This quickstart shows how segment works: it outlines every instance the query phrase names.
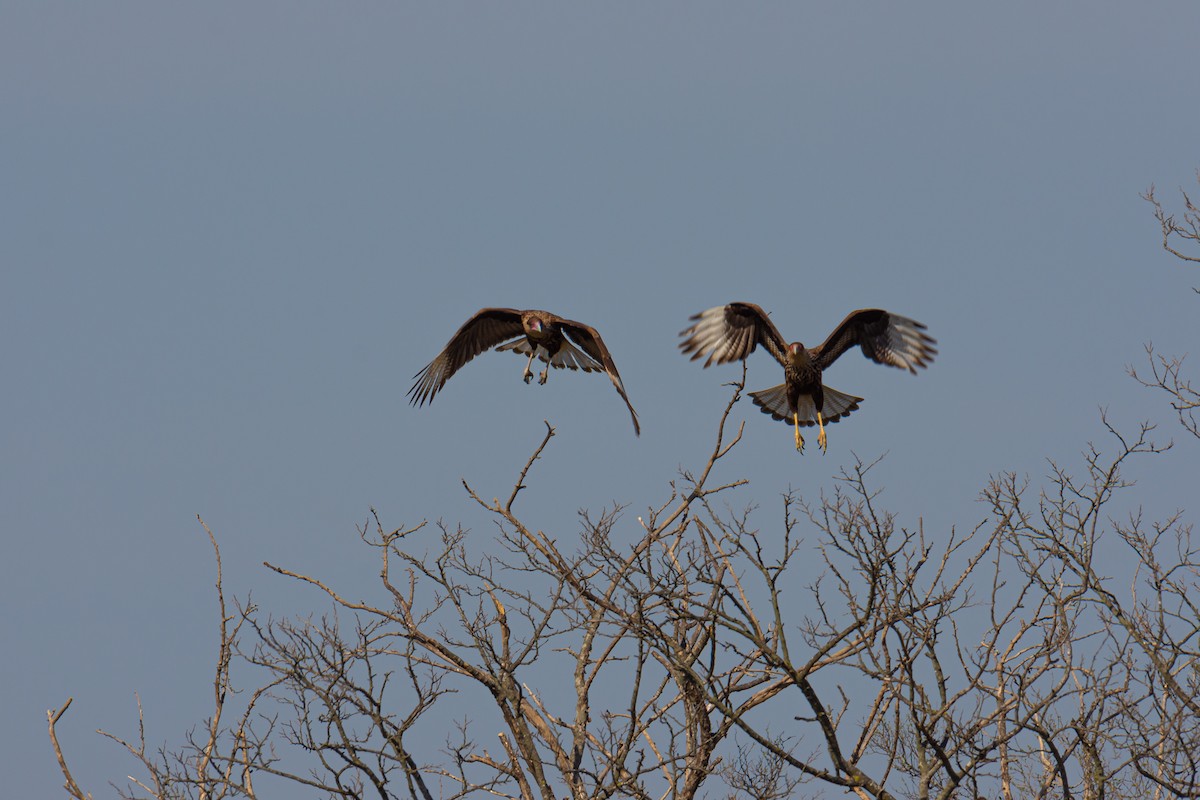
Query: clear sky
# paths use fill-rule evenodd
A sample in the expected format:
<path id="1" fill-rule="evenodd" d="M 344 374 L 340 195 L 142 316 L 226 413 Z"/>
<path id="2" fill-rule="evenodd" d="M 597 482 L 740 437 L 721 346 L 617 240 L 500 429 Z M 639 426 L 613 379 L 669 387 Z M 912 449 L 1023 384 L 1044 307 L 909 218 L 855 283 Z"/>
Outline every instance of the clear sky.
<path id="1" fill-rule="evenodd" d="M 1166 403 L 1124 376 L 1149 341 L 1171 353 L 1196 349 L 1199 274 L 1162 253 L 1151 208 L 1137 196 L 1153 182 L 1170 205 L 1200 166 L 1200 105 L 1195 78 L 1200 6 L 1192 0 L 1138 3 L 566 4 L 68 4 L 6 1 L 0 8 L 0 458 L 0 743 L 11 797 L 52 796 L 60 781 L 45 734 L 45 710 L 76 697 L 61 733 L 82 784 L 101 796 L 134 766 L 96 728 L 133 735 L 140 692 L 151 742 L 174 744 L 208 712 L 216 626 L 209 545 L 195 516 L 202 515 L 223 543 L 227 590 L 282 615 L 321 613 L 324 602 L 262 568 L 265 559 L 350 587 L 377 574 L 355 531 L 373 505 L 391 528 L 439 518 L 487 529 L 458 483 L 464 476 L 487 497 L 506 493 L 549 419 L 560 432 L 523 503 L 532 525 L 574 536 L 578 509 L 628 503 L 627 526 L 644 507 L 663 503 L 678 469 L 701 466 L 737 369 L 689 364 L 675 348 L 690 313 L 736 299 L 764 305 L 786 338 L 817 344 L 850 309 L 877 305 L 923 321 L 939 342 L 939 359 L 916 379 L 849 354 L 825 376 L 831 386 L 866 398 L 861 410 L 829 430 L 829 454 L 794 452 L 790 430 L 742 404 L 747 438 L 722 475 L 752 482 L 733 502 L 759 504 L 761 525 L 778 524 L 778 496 L 791 487 L 815 498 L 851 458 L 888 455 L 876 474 L 884 505 L 936 537 L 986 515 L 976 498 L 991 473 L 1013 469 L 1040 484 L 1050 458 L 1072 467 L 1089 440 L 1105 446 L 1098 409 L 1129 430 L 1148 417 L 1173 436 Z M 454 377 L 429 408 L 406 404 L 411 379 L 473 311 L 491 305 L 546 309 L 600 328 L 644 427 L 635 439 L 623 404 L 604 377 L 556 372 L 543 387 L 522 384 L 520 359 L 487 353 Z M 1168 456 L 1138 465 L 1138 500 L 1155 516 L 1192 504 L 1200 462 L 1196 441 L 1182 441 Z M 780 369 L 761 353 L 750 361 L 751 390 L 779 383 Z"/>

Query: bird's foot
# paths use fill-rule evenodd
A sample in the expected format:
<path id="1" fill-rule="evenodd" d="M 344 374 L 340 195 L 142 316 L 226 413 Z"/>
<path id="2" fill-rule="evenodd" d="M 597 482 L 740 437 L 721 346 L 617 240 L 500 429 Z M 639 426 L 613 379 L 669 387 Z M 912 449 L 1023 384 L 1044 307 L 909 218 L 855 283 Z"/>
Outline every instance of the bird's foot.
<path id="1" fill-rule="evenodd" d="M 824 454 L 827 452 L 827 437 L 824 428 L 822 427 L 819 432 L 818 437 L 818 444 Z"/>
<path id="2" fill-rule="evenodd" d="M 543 385 L 547 383 L 549 371 L 549 366 L 544 371 L 542 371 L 539 377 L 539 385 Z"/>
<path id="3" fill-rule="evenodd" d="M 798 414 L 793 413 L 795 443 L 797 451 L 802 454 L 804 451 L 804 447 L 805 443 L 804 438 L 801 434 L 798 419 Z"/>
<path id="4" fill-rule="evenodd" d="M 523 379 L 526 384 L 530 383 L 533 377 L 533 373 L 527 368 L 523 374 Z"/>

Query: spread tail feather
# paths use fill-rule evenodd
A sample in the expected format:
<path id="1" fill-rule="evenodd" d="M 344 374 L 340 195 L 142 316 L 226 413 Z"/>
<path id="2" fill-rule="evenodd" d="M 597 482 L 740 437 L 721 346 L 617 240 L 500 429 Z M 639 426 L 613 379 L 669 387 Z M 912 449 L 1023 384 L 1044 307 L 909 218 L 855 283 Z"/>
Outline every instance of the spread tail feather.
<path id="1" fill-rule="evenodd" d="M 789 425 L 793 424 L 792 413 L 788 405 L 786 384 L 780 384 L 768 389 L 749 393 L 752 400 L 763 412 L 771 415 L 774 419 L 783 421 Z M 857 409 L 864 398 L 849 395 L 824 385 L 824 404 L 822 414 L 825 424 L 832 424 Z M 817 410 L 811 396 L 803 393 L 797 400 L 797 411 L 800 426 L 813 426 L 817 424 Z"/>

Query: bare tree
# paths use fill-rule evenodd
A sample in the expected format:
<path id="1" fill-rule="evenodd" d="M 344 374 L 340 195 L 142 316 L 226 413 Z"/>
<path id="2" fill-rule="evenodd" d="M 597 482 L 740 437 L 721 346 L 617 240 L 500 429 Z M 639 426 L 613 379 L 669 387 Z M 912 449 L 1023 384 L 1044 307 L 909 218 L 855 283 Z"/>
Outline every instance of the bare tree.
<path id="1" fill-rule="evenodd" d="M 277 780 L 329 797 L 462 797 L 481 794 L 515 798 L 693 798 L 702 794 L 774 798 L 838 787 L 862 797 L 1112 797 L 1199 796 L 1197 553 L 1181 520 L 1109 522 L 1107 509 L 1133 486 L 1122 476 L 1130 460 L 1159 454 L 1147 426 L 1129 440 L 1109 426 L 1114 453 L 1088 449 L 1080 478 L 1056 467 L 1040 492 L 1012 473 L 995 477 L 984 492 L 991 513 L 972 530 L 935 536 L 899 525 L 870 487 L 871 464 L 855 463 L 829 497 L 783 497 L 781 523 L 760 531 L 753 508 L 735 512 L 713 498 L 742 489 L 742 480 L 711 486 L 713 469 L 740 441 L 725 428 L 739 385 L 726 408 L 710 458 L 699 475 L 684 473 L 664 503 L 638 518 L 639 538 L 619 546 L 623 508 L 584 516 L 579 537 L 566 545 L 524 523 L 514 507 L 555 434 L 550 426 L 505 500 L 486 501 L 469 485 L 466 494 L 500 523 L 491 547 L 480 546 L 465 529 L 442 524 L 390 529 L 376 518 L 360 532 L 379 557 L 379 600 L 354 600 L 320 579 L 268 564 L 275 573 L 312 585 L 334 605 L 321 619 L 266 619 L 251 603 L 226 611 L 216 544 L 221 634 L 211 718 L 175 752 L 147 753 L 143 729 L 125 746 L 146 772 L 127 797 L 256 797 L 256 781 Z M 1103 546 L 1123 547 L 1137 566 L 1124 591 L 1098 565 Z M 260 680 L 232 712 L 234 662 Z M 69 795 L 84 796 L 60 757 Z M 53 735 L 65 709 L 48 715 Z"/>
<path id="2" fill-rule="evenodd" d="M 1154 206 L 1156 220 L 1160 223 L 1162 238 L 1162 245 L 1165 250 L 1183 261 L 1195 263 L 1200 263 L 1200 252 L 1191 254 L 1185 253 L 1179 247 L 1197 250 L 1200 246 L 1200 209 L 1195 205 L 1186 191 L 1180 190 L 1184 203 L 1184 211 L 1181 218 L 1169 212 L 1158 199 L 1155 192 L 1155 188 L 1152 184 L 1142 197 Z M 1197 171 L 1197 181 L 1200 182 L 1200 171 Z"/>
<path id="3" fill-rule="evenodd" d="M 1194 387 L 1184 370 L 1185 356 L 1168 356 L 1157 352 L 1151 343 L 1146 348 L 1149 373 L 1140 374 L 1132 367 L 1128 370 L 1134 378 L 1145 385 L 1166 392 L 1183 428 L 1194 437 L 1200 438 L 1200 420 L 1195 416 L 1200 407 L 1200 390 Z M 1156 220 L 1160 223 L 1163 249 L 1180 260 L 1190 263 L 1200 263 L 1200 211 L 1185 190 L 1181 190 L 1184 206 L 1182 217 L 1169 213 L 1158 199 L 1153 185 L 1141 196 L 1153 205 Z M 1200 171 L 1196 177 L 1200 183 Z"/>

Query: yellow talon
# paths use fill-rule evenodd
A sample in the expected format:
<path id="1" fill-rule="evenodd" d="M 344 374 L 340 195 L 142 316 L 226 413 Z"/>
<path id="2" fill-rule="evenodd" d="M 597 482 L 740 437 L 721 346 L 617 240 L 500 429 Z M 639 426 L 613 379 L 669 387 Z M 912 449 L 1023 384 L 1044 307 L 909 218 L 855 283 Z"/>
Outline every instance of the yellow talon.
<path id="1" fill-rule="evenodd" d="M 827 439 L 824 425 L 824 421 L 821 413 L 818 410 L 817 417 L 819 428 L 818 443 L 824 454 L 827 451 Z"/>
<path id="2" fill-rule="evenodd" d="M 794 412 L 793 416 L 795 429 L 795 438 L 796 448 L 798 452 L 803 453 L 805 442 L 803 436 L 801 435 L 798 417 L 798 413 Z"/>

